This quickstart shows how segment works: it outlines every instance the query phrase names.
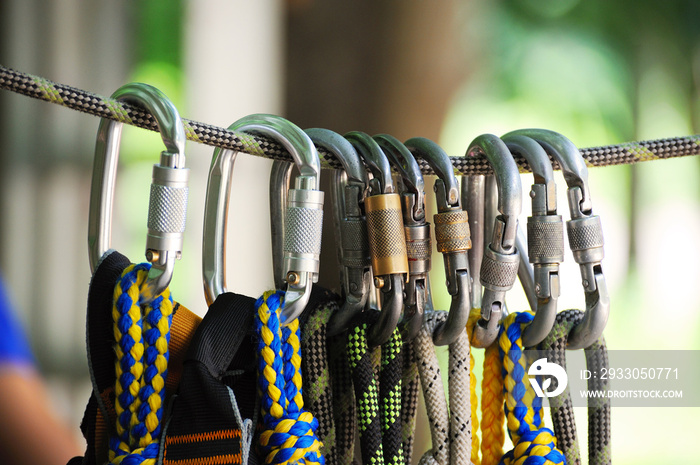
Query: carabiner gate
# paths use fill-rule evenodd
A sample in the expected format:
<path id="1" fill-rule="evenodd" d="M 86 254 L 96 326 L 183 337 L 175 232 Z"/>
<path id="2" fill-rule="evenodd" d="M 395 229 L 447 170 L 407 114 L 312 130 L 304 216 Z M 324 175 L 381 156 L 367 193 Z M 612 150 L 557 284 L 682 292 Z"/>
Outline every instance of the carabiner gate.
<path id="1" fill-rule="evenodd" d="M 320 262 L 324 193 L 319 190 L 320 159 L 317 150 L 310 138 L 302 130 L 292 123 L 278 116 L 263 114 L 254 114 L 242 118 L 229 127 L 236 131 L 256 133 L 275 139 L 289 151 L 299 171 L 299 175 L 295 181 L 295 188 L 288 191 L 285 211 L 282 215 L 282 206 L 273 204 L 274 196 L 271 195 L 271 213 L 273 225 L 283 215 L 284 221 L 284 238 L 282 275 L 287 284 L 283 309 L 281 313 L 283 325 L 295 319 L 301 314 L 309 300 L 312 284 L 317 281 Z M 274 229 L 272 238 L 273 254 L 279 254 L 277 237 L 281 234 L 278 229 Z M 287 186 L 281 186 L 285 191 Z"/>
<path id="2" fill-rule="evenodd" d="M 522 333 L 523 346 L 532 347 L 540 343 L 550 332 L 556 319 L 557 301 L 560 293 L 559 284 L 559 264 L 564 260 L 563 235 L 563 221 L 561 215 L 557 215 L 556 196 L 556 187 L 551 162 L 543 148 L 535 140 L 524 136 L 511 134 L 501 137 L 511 152 L 521 154 L 527 161 L 533 173 L 534 179 L 530 194 L 532 201 L 532 216 L 528 217 L 527 230 L 527 253 L 529 261 L 534 265 L 534 290 L 536 299 L 535 316 L 533 320 Z M 529 264 L 523 263 L 529 268 Z M 521 281 L 525 278 L 520 276 Z"/>
<path id="3" fill-rule="evenodd" d="M 369 168 L 373 178 L 368 180 L 369 195 L 365 200 L 365 210 L 367 221 L 367 229 L 375 286 L 381 290 L 381 312 L 378 320 L 369 330 L 368 341 L 371 346 L 375 347 L 388 341 L 397 325 L 403 309 L 403 291 L 408 272 L 408 264 L 400 198 L 396 191 L 391 175 L 390 163 L 375 140 L 365 133 L 355 131 L 345 134 Z"/>
<path id="4" fill-rule="evenodd" d="M 394 137 L 386 134 L 380 134 L 373 137 L 382 149 L 392 165 L 396 168 L 400 175 L 403 187 L 401 197 L 403 220 L 408 263 L 408 280 L 405 285 L 404 294 L 404 312 L 403 323 L 405 330 L 404 340 L 413 339 L 419 332 L 423 322 L 423 315 L 428 297 L 428 274 L 431 268 L 431 249 L 430 226 L 425 219 L 425 198 L 424 181 L 418 163 L 404 144 Z"/>
<path id="5" fill-rule="evenodd" d="M 537 141 L 560 165 L 568 186 L 567 194 L 571 218 L 567 223 L 567 234 L 570 248 L 576 261 L 580 267 L 585 296 L 586 309 L 583 321 L 574 327 L 569 336 L 567 348 L 572 349 L 586 348 L 595 342 L 602 333 L 609 317 L 610 303 L 607 287 L 601 264 L 604 254 L 604 242 L 600 217 L 592 213 L 592 204 L 588 184 L 588 171 L 584 160 L 577 148 L 571 141 L 562 135 L 552 131 L 540 129 L 525 129 L 508 133 L 527 136 Z"/>
<path id="6" fill-rule="evenodd" d="M 443 255 L 448 291 L 452 297 L 450 307 L 446 321 L 437 325 L 433 333 L 433 341 L 435 345 L 449 345 L 464 331 L 470 312 L 471 281 L 468 256 L 468 251 L 471 247 L 471 237 L 467 212 L 461 208 L 459 194 L 459 187 L 450 158 L 440 146 L 429 139 L 419 137 L 406 140 L 405 145 L 415 157 L 425 159 L 437 175 L 434 185 L 438 213 L 434 215 L 435 235 L 437 248 Z"/>
<path id="7" fill-rule="evenodd" d="M 185 131 L 177 109 L 161 91 L 149 85 L 141 83 L 131 83 L 121 87 L 110 97 L 116 100 L 130 102 L 144 107 L 156 120 L 166 149 L 161 154 L 159 164 L 154 165 L 150 193 L 146 250 L 146 258 L 152 265 L 146 285 L 145 300 L 155 298 L 169 285 L 173 272 L 175 259 L 180 259 L 186 222 L 189 170 L 185 168 Z M 88 225 L 88 247 L 90 268 L 93 274 L 104 254 L 111 248 L 111 223 L 122 123 L 102 118 L 100 122 L 96 145 L 91 190 Z"/>
<path id="8" fill-rule="evenodd" d="M 340 310 L 332 315 L 328 323 L 326 331 L 328 336 L 334 336 L 346 330 L 354 317 L 365 310 L 371 287 L 370 256 L 366 220 L 364 213 L 364 203 L 367 187 L 367 174 L 359 155 L 351 143 L 341 135 L 327 129 L 313 128 L 305 131 L 315 145 L 329 151 L 342 163 L 344 170 L 336 170 L 334 174 L 333 187 L 334 221 L 336 233 L 337 250 L 341 274 L 341 290 L 344 301 Z"/>
<path id="9" fill-rule="evenodd" d="M 481 319 L 477 322 L 472 335 L 472 345 L 476 347 L 488 347 L 498 336 L 498 323 L 504 312 L 505 295 L 512 287 L 516 279 L 520 257 L 515 242 L 518 220 L 521 209 L 521 182 L 517 166 L 506 145 L 500 138 L 490 134 L 484 134 L 473 140 L 467 151 L 467 156 L 484 155 L 494 170 L 498 191 L 498 210 L 500 214 L 496 216 L 492 239 L 489 246 L 485 248 L 480 271 L 480 278 L 484 291 L 481 307 Z"/>

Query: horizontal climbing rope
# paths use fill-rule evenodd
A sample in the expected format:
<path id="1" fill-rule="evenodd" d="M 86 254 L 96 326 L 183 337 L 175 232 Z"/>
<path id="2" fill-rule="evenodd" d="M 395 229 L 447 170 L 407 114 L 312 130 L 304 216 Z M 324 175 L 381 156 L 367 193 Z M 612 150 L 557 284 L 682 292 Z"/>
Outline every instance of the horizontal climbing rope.
<path id="1" fill-rule="evenodd" d="M 53 82 L 44 78 L 20 72 L 0 65 L 0 88 L 90 114 L 157 132 L 156 122 L 148 113 L 138 107 L 69 86 Z M 582 155 L 590 167 L 629 164 L 647 161 L 696 155 L 700 155 L 700 134 L 691 136 L 625 143 L 614 145 L 579 149 Z M 183 118 L 188 140 L 208 145 L 237 151 L 265 158 L 292 161 L 291 155 L 278 143 L 264 136 L 254 136 Z M 468 175 L 490 174 L 492 170 L 484 155 L 467 157 L 451 157 L 454 168 L 459 174 Z M 341 168 L 340 162 L 326 150 L 318 148 L 323 168 Z M 524 158 L 516 153 L 515 158 L 521 172 L 528 172 L 529 168 Z M 423 160 L 418 160 L 423 174 L 433 174 L 432 168 Z M 554 168 L 559 167 L 555 161 Z"/>

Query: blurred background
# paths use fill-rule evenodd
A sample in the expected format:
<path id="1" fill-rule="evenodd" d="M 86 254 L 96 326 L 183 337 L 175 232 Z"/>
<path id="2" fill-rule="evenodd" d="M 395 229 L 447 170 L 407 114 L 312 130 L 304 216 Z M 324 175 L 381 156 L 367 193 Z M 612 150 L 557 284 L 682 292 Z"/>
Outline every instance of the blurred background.
<path id="1" fill-rule="evenodd" d="M 391 134 L 402 140 L 417 135 L 437 140 L 453 157 L 463 155 L 473 137 L 486 132 L 500 135 L 518 128 L 541 127 L 562 133 L 582 147 L 700 133 L 700 2 L 689 0 L 648 1 L 554 0 L 313 1 L 151 0 L 118 2 L 75 0 L 0 0 L 0 64 L 107 96 L 126 82 L 139 81 L 157 86 L 169 96 L 184 117 L 225 127 L 249 113 L 276 113 L 301 126 Z M 90 391 L 84 343 L 85 304 L 90 277 L 86 243 L 90 176 L 98 119 L 2 90 L 0 97 L 0 268 L 59 411 L 77 430 Z M 605 271 L 613 307 L 605 334 L 610 349 L 700 349 L 700 248 L 693 243 L 700 234 L 700 159 L 694 157 L 589 170 L 595 214 L 601 215 L 606 241 Z M 236 162 L 229 217 L 227 277 L 229 290 L 256 296 L 272 285 L 268 204 L 269 160 L 243 155 Z M 699 409 L 613 409 L 613 457 L 617 464 L 693 463 Z M 114 214 L 113 246 L 136 261 L 142 262 L 150 171 L 161 149 L 158 134 L 129 127 L 124 130 Z M 177 300 L 202 315 L 206 310 L 201 281 L 202 210 L 211 147 L 187 143 L 191 179 L 186 244 L 171 287 Z M 562 287 L 559 309 L 584 306 L 578 269 L 569 253 L 560 272 Z M 511 310 L 527 306 L 519 288 L 508 297 Z M 444 282 L 441 257 L 434 257 L 433 283 Z M 434 286 L 436 308 L 448 308 L 448 294 Z M 585 409 L 577 412 L 579 436 L 586 440 Z M 563 178 L 558 177 L 560 214 L 566 204 Z M 429 439 L 423 427 L 416 457 Z M 331 227 L 323 251 L 333 253 Z M 656 443 L 640 440 L 648 435 L 652 424 Z M 523 202 L 522 223 L 529 213 L 529 202 Z M 525 194 L 533 178 L 523 174 Z"/>

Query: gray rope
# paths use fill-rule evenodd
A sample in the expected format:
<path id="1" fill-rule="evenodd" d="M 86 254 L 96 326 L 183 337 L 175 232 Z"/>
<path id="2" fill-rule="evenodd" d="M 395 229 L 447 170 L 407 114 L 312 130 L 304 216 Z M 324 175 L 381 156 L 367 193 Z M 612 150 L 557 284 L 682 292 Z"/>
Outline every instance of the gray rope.
<path id="1" fill-rule="evenodd" d="M 470 376 L 470 346 L 466 330 L 449 346 L 449 371 L 448 375 L 449 403 L 448 407 L 432 336 L 436 325 L 447 320 L 447 311 L 431 311 L 425 313 L 425 322 L 414 342 L 416 350 L 415 355 L 421 380 L 431 433 L 432 449 L 423 455 L 419 463 L 423 465 L 461 465 L 470 463 L 472 447 Z"/>
<path id="2" fill-rule="evenodd" d="M 116 101 L 99 95 L 11 69 L 0 65 L 0 88 L 103 118 L 107 118 L 157 132 L 156 121 L 143 110 L 130 104 Z M 695 155 L 700 154 L 700 135 L 644 141 L 581 149 L 581 153 L 589 166 L 608 166 Z M 183 119 L 188 140 L 203 144 L 232 150 L 266 158 L 292 161 L 291 155 L 277 142 L 262 136 L 254 136 L 191 120 Z M 484 155 L 469 157 L 451 157 L 456 174 L 469 175 L 491 174 L 492 170 Z M 325 149 L 319 148 L 323 168 L 341 169 L 339 161 Z M 521 173 L 530 171 L 527 163 L 521 155 L 514 154 Z M 422 174 L 434 174 L 431 167 L 422 158 L 419 162 Z M 558 164 L 554 162 L 554 168 L 558 170 Z"/>
<path id="3" fill-rule="evenodd" d="M 432 335 L 437 322 L 437 318 L 430 318 L 430 314 L 426 314 L 423 326 L 414 340 L 416 361 L 418 368 L 432 440 L 432 449 L 426 452 L 419 461 L 419 465 L 450 465 L 450 449 L 449 445 L 450 439 L 449 413 L 439 365 L 434 346 Z"/>

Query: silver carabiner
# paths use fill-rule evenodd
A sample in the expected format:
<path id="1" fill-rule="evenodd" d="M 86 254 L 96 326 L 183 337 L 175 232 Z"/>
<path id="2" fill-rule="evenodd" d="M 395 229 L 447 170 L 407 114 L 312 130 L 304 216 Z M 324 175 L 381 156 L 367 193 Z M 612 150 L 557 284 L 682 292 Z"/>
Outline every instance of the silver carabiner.
<path id="1" fill-rule="evenodd" d="M 328 323 L 326 330 L 328 336 L 334 336 L 347 330 L 352 320 L 365 309 L 371 288 L 370 256 L 366 220 L 364 213 L 364 203 L 367 187 L 367 174 L 359 155 L 351 143 L 341 135 L 327 129 L 313 128 L 305 131 L 315 145 L 324 148 L 335 156 L 343 166 L 344 170 L 335 170 L 332 190 L 337 248 L 341 274 L 341 290 L 344 301 L 340 310 L 332 315 Z"/>
<path id="2" fill-rule="evenodd" d="M 404 313 L 402 325 L 405 332 L 403 340 L 409 340 L 415 338 L 420 330 L 423 323 L 423 315 L 428 297 L 428 274 L 431 268 L 431 249 L 430 224 L 426 222 L 425 211 L 425 199 L 424 180 L 418 163 L 406 146 L 394 137 L 387 134 L 380 134 L 373 137 L 400 175 L 403 188 L 400 194 L 401 198 L 408 265 L 408 279 L 404 288 Z"/>
<path id="3" fill-rule="evenodd" d="M 433 341 L 435 345 L 449 345 L 464 331 L 469 317 L 471 282 L 468 255 L 468 251 L 471 247 L 471 237 L 467 212 L 462 209 L 459 196 L 459 187 L 451 160 L 445 151 L 436 143 L 426 138 L 419 137 L 406 140 L 405 145 L 415 157 L 419 157 L 428 162 L 437 176 L 434 185 L 438 213 L 433 216 L 437 248 L 443 255 L 448 291 L 452 298 L 446 321 L 437 325 L 433 333 Z"/>
<path id="4" fill-rule="evenodd" d="M 520 257 L 515 242 L 519 215 L 521 211 L 521 182 L 517 166 L 505 143 L 499 138 L 490 134 L 484 134 L 473 140 L 467 151 L 467 156 L 484 155 L 494 170 L 498 192 L 498 210 L 500 214 L 496 216 L 491 243 L 485 248 L 480 271 L 480 278 L 484 291 L 481 307 L 481 317 L 475 326 L 472 336 L 472 345 L 476 347 L 488 347 L 498 336 L 498 323 L 504 312 L 505 295 L 512 287 L 516 279 Z"/>
<path id="5" fill-rule="evenodd" d="M 145 300 L 155 298 L 170 284 L 175 262 L 181 255 L 186 219 L 189 170 L 185 168 L 185 149 L 186 136 L 179 113 L 170 100 L 158 89 L 144 83 L 131 83 L 121 87 L 110 97 L 116 100 L 133 103 L 146 109 L 156 120 L 166 150 L 160 153 L 160 163 L 153 166 L 152 182 L 150 192 L 146 249 L 146 258 L 152 265 L 146 286 Z M 97 138 L 92 179 L 88 224 L 88 247 L 90 268 L 93 274 L 104 254 L 111 248 L 111 224 L 122 123 L 102 118 L 100 122 Z"/>
<path id="6" fill-rule="evenodd" d="M 354 131 L 344 135 L 355 148 L 374 176 L 368 180 L 369 194 L 365 201 L 365 210 L 367 221 L 367 229 L 375 286 L 381 290 L 381 309 L 379 318 L 370 328 L 367 341 L 373 348 L 389 340 L 400 319 L 403 307 L 403 291 L 408 272 L 408 264 L 400 198 L 393 183 L 389 161 L 375 140 L 365 133 Z"/>
<path id="7" fill-rule="evenodd" d="M 461 176 L 461 199 L 462 205 L 467 213 L 472 246 L 468 251 L 468 255 L 469 269 L 471 273 L 471 280 L 470 305 L 471 309 L 476 309 L 481 307 L 481 293 L 480 272 L 484 247 L 484 240 L 485 178 L 484 174 L 475 176 Z"/>
<path id="8" fill-rule="evenodd" d="M 286 148 L 293 158 L 300 172 L 295 183 L 295 189 L 289 190 L 286 211 L 281 208 L 272 212 L 275 222 L 284 216 L 284 273 L 287 283 L 284 305 L 282 311 L 282 325 L 286 324 L 299 316 L 308 302 L 313 282 L 317 282 L 321 241 L 324 193 L 318 189 L 318 176 L 320 172 L 320 161 L 315 147 L 308 136 L 294 124 L 278 116 L 263 114 L 253 114 L 240 119 L 230 126 L 229 130 L 254 133 L 273 138 Z M 213 214 L 216 219 L 212 221 L 205 220 L 205 226 L 211 233 L 205 232 L 205 241 L 210 237 L 216 237 L 211 246 L 204 244 L 205 295 L 213 301 L 220 293 L 225 292 L 224 244 L 225 222 L 225 200 L 222 204 L 220 190 L 228 190 L 229 180 L 221 180 L 221 176 L 229 177 L 233 164 L 234 151 L 229 150 L 216 150 L 210 174 L 218 176 L 219 180 L 211 181 L 208 188 L 206 209 L 209 215 Z M 218 182 L 220 189 L 214 189 Z"/>
<path id="9" fill-rule="evenodd" d="M 204 292 L 207 305 L 211 306 L 218 296 L 227 292 L 226 281 L 226 263 L 225 259 L 226 239 L 231 181 L 236 157 L 239 153 L 230 149 L 215 148 L 208 175 L 203 224 L 202 255 L 202 265 Z M 228 129 L 233 129 L 231 125 Z"/>
<path id="10" fill-rule="evenodd" d="M 540 129 L 525 129 L 508 133 L 527 136 L 537 141 L 560 165 L 568 186 L 567 194 L 571 218 L 567 223 L 567 234 L 570 248 L 573 252 L 574 260 L 579 264 L 585 296 L 586 309 L 583 321 L 572 329 L 568 339 L 567 349 L 579 349 L 588 347 L 600 337 L 607 323 L 610 307 L 609 296 L 601 262 L 604 257 L 604 242 L 600 217 L 593 214 L 592 205 L 588 184 L 588 171 L 584 160 L 577 148 L 571 141 L 562 135 L 552 131 Z"/>
<path id="11" fill-rule="evenodd" d="M 534 288 L 536 300 L 535 317 L 523 332 L 522 339 L 524 347 L 532 347 L 540 343 L 550 332 L 556 319 L 557 301 L 560 294 L 559 279 L 559 264 L 564 260 L 563 229 L 562 216 L 557 214 L 556 195 L 556 188 L 551 162 L 544 149 L 533 139 L 520 135 L 511 134 L 501 137 L 511 152 L 521 154 L 527 161 L 533 173 L 534 181 L 530 193 L 532 201 L 532 216 L 528 217 L 527 230 L 527 249 L 528 261 L 534 265 Z M 525 258 L 521 251 L 521 262 Z M 529 264 L 523 263 L 529 268 Z"/>

